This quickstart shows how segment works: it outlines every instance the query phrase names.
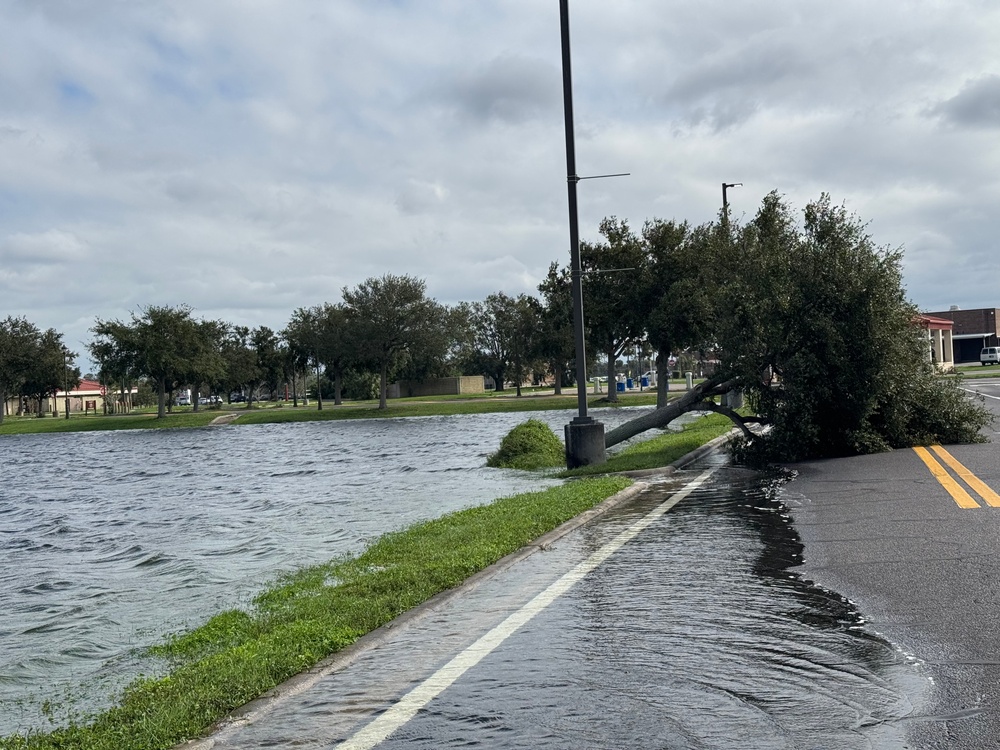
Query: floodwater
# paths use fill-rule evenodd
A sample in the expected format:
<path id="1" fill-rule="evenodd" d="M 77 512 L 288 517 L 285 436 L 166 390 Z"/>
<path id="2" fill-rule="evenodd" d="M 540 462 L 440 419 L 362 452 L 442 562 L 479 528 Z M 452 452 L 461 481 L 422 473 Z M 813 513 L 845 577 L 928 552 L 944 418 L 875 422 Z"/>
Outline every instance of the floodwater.
<path id="1" fill-rule="evenodd" d="M 584 748 L 646 748 L 747 750 L 907 748 L 907 728 L 931 685 L 923 667 L 865 628 L 861 615 L 839 595 L 815 587 L 789 571 L 800 560 L 801 544 L 780 501 L 781 481 L 722 465 L 705 485 L 660 518 L 528 622 L 381 743 L 379 749 L 463 747 L 569 749 Z M 341 671 L 324 676 L 305 691 L 282 698 L 256 721 L 235 724 L 211 738 L 214 750 L 288 747 L 332 748 L 349 739 L 455 655 L 673 494 L 679 485 L 674 480 L 662 483 L 407 627 Z M 690 481 L 704 465 L 679 478 Z"/>
<path id="2" fill-rule="evenodd" d="M 148 667 L 134 652 L 222 609 L 242 604 L 279 572 L 356 550 L 383 531 L 553 481 L 481 466 L 509 428 L 533 415 L 559 429 L 572 414 L 541 413 L 4 438 L 0 495 L 0 644 L 0 734 L 45 725 L 39 701 L 67 696 L 80 700 L 69 711 L 93 708 L 124 676 Z M 790 573 L 802 548 L 780 499 L 781 481 L 731 467 L 715 456 L 713 478 L 580 581 L 431 703 L 383 745 L 391 747 L 447 747 L 880 748 L 904 748 L 906 723 L 928 684 L 921 666 L 869 631 L 851 603 Z M 273 710 L 264 720 L 216 741 L 219 749 L 291 746 L 328 747 L 346 738 L 507 614 L 668 497 L 678 480 L 662 483 L 401 632 L 387 644 Z M 611 427 L 636 412 L 599 417 Z"/>
<path id="3" fill-rule="evenodd" d="M 145 668 L 137 652 L 173 632 L 199 625 L 215 612 L 244 604 L 281 572 L 357 551 L 383 533 L 457 509 L 553 484 L 554 480 L 483 466 L 510 428 L 532 417 L 546 422 L 559 434 L 574 412 L 527 413 L 236 426 L 178 430 L 146 430 L 0 437 L 0 735 L 49 726 L 39 709 L 49 699 L 64 707 L 53 716 L 57 721 L 93 709 L 124 682 Z M 609 429 L 647 410 L 625 408 L 594 413 Z"/>

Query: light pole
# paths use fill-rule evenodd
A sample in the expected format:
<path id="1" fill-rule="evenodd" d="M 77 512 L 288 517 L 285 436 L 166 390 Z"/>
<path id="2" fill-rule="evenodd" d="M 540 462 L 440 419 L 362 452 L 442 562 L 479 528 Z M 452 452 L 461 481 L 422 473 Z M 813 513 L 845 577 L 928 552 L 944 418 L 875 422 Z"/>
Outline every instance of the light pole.
<path id="1" fill-rule="evenodd" d="M 728 212 L 727 189 L 734 187 L 743 186 L 743 183 L 728 183 L 722 182 L 722 191 L 723 203 L 722 201 L 723 211 L 724 215 L 728 217 Z"/>
<path id="2" fill-rule="evenodd" d="M 64 364 L 64 403 L 65 419 L 69 420 L 70 401 L 68 387 L 68 355 L 69 353 L 67 348 L 63 346 Z"/>
<path id="3" fill-rule="evenodd" d="M 576 173 L 573 115 L 568 0 L 560 0 L 560 13 L 567 175 L 573 309 L 578 399 L 578 416 L 565 427 L 566 458 L 568 468 L 604 463 L 606 459 L 603 424 L 587 416 L 587 384 L 582 285 L 582 267 L 580 253 L 577 202 L 577 184 L 581 178 Z"/>

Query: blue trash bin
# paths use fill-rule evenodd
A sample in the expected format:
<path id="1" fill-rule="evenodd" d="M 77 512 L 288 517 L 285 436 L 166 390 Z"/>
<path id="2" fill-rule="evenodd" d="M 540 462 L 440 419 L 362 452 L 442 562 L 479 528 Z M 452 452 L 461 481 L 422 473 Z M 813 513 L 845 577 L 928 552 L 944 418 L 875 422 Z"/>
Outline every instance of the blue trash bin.
<path id="1" fill-rule="evenodd" d="M 627 378 L 626 383 L 629 390 L 633 389 L 634 385 L 634 382 L 632 378 Z"/>
<path id="2" fill-rule="evenodd" d="M 644 376 L 640 378 L 641 387 L 644 388 L 648 388 L 649 386 L 649 378 L 645 376 Z"/>
<path id="3" fill-rule="evenodd" d="M 616 383 L 617 389 L 616 387 L 617 392 L 622 393 L 624 393 L 626 388 L 626 384 L 622 382 L 618 382 Z"/>

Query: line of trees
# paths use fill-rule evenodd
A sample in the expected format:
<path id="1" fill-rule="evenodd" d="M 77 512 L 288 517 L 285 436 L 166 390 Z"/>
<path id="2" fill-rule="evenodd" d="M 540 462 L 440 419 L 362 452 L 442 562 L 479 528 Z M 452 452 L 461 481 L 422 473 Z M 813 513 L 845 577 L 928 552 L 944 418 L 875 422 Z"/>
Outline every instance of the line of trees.
<path id="1" fill-rule="evenodd" d="M 419 379 L 468 374 L 491 375 L 498 391 L 513 382 L 520 396 L 521 384 L 543 373 L 546 362 L 557 363 L 564 372 L 572 365 L 564 340 L 555 333 L 571 331 L 569 318 L 562 320 L 562 312 L 569 309 L 568 284 L 557 285 L 547 292 L 548 306 L 528 295 L 509 296 L 499 291 L 482 302 L 445 306 L 428 297 L 423 279 L 387 274 L 342 290 L 342 301 L 295 309 L 285 327 L 277 332 L 267 327 L 250 328 L 195 318 L 190 307 L 147 307 L 133 314 L 129 320 L 96 320 L 89 352 L 99 367 L 99 378 L 121 400 L 135 381 L 146 380 L 157 393 L 158 415 L 165 416 L 178 389 L 191 389 L 193 406 L 198 409 L 199 394 L 245 394 L 248 408 L 260 394 L 273 394 L 287 384 L 297 405 L 308 376 L 315 376 L 314 396 L 319 410 L 331 395 L 336 405 L 347 395 L 357 398 L 379 397 L 379 408 L 386 409 L 388 387 L 393 378 Z"/>
<path id="2" fill-rule="evenodd" d="M 25 318 L 9 316 L 0 322 L 0 423 L 3 422 L 9 399 L 17 399 L 16 413 L 21 414 L 28 412 L 41 415 L 45 399 L 69 384 L 77 384 L 81 373 L 75 363 L 76 355 L 64 345 L 62 335 L 53 329 L 41 330 Z"/>
<path id="3" fill-rule="evenodd" d="M 683 354 L 711 355 L 717 366 L 704 383 L 669 406 L 662 388 L 656 413 L 608 433 L 608 446 L 697 408 L 721 410 L 737 423 L 759 456 L 784 460 L 876 450 L 935 440 L 974 440 L 987 419 L 985 410 L 969 402 L 957 388 L 938 379 L 901 282 L 901 251 L 875 247 L 863 224 L 825 196 L 807 206 L 801 224 L 778 193 L 769 194 L 753 219 L 742 226 L 725 215 L 698 227 L 677 221 L 649 220 L 636 232 L 626 221 L 611 216 L 599 224 L 601 241 L 581 243 L 586 335 L 591 357 L 599 353 L 607 363 L 608 400 L 618 400 L 614 384 L 619 356 L 640 346 L 654 356 L 659 383 L 667 383 L 671 358 Z M 142 379 L 156 390 L 159 416 L 164 416 L 176 388 L 191 388 L 196 409 L 199 393 L 246 393 L 249 407 L 255 395 L 290 384 L 296 405 L 307 373 L 315 374 L 317 409 L 328 399 L 377 397 L 384 410 L 389 381 L 466 374 L 488 374 L 498 390 L 542 376 L 551 378 L 558 393 L 575 373 L 570 268 L 552 263 L 537 295 L 494 293 L 482 301 L 445 306 L 428 297 L 422 279 L 388 274 L 342 290 L 342 300 L 296 309 L 281 331 L 196 319 L 188 307 L 147 307 L 125 320 L 97 320 L 89 349 L 102 381 L 124 401 L 131 385 Z M 37 398 L 60 387 L 73 360 L 54 331 L 40 332 L 25 320 L 8 318 L 0 328 L 0 397 L 16 394 Z M 771 425 L 766 439 L 752 439 L 746 419 L 714 399 L 732 391 L 745 392 L 758 421 Z"/>

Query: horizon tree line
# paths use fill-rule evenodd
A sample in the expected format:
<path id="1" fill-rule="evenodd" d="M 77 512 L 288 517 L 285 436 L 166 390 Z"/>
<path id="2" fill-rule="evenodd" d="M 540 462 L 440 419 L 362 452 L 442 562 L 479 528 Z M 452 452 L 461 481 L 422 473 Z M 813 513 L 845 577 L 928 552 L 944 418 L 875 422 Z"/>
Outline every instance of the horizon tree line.
<path id="1" fill-rule="evenodd" d="M 901 282 L 901 251 L 877 247 L 860 221 L 825 195 L 805 207 L 801 224 L 779 193 L 771 192 L 750 222 L 731 221 L 724 208 L 718 220 L 695 227 L 681 221 L 647 220 L 638 232 L 616 216 L 607 217 L 599 224 L 600 241 L 581 243 L 586 339 L 592 360 L 598 351 L 606 361 L 609 387 L 614 383 L 619 356 L 640 346 L 653 355 L 659 383 L 666 383 L 672 355 L 713 352 L 719 363 L 706 382 L 668 406 L 665 389 L 659 389 L 657 411 L 607 434 L 608 446 L 695 409 L 721 410 L 742 429 L 749 454 L 786 460 L 899 447 L 927 440 L 974 440 L 988 419 L 983 409 L 937 376 Z M 247 393 L 249 409 L 255 397 L 290 382 L 295 405 L 310 373 L 319 410 L 327 397 L 377 398 L 385 410 L 389 381 L 469 374 L 489 375 L 498 390 L 542 376 L 552 377 L 556 393 L 572 382 L 575 369 L 570 268 L 553 262 L 538 286 L 538 296 L 494 292 L 483 300 L 446 306 L 427 296 L 423 279 L 387 274 L 342 289 L 342 300 L 295 309 L 283 330 L 196 319 L 189 307 L 150 306 L 132 314 L 128 321 L 97 319 L 89 349 L 102 381 L 125 397 L 131 383 L 146 380 L 156 392 L 159 417 L 164 417 L 176 388 L 192 388 L 196 410 L 199 393 Z M 38 398 L 59 389 L 75 359 L 55 331 L 42 332 L 22 318 L 8 318 L 0 324 L 0 397 Z M 746 418 L 714 400 L 731 391 L 745 392 L 755 420 L 772 427 L 766 438 L 752 435 Z M 619 398 L 612 385 L 606 398 L 613 403 Z"/>

